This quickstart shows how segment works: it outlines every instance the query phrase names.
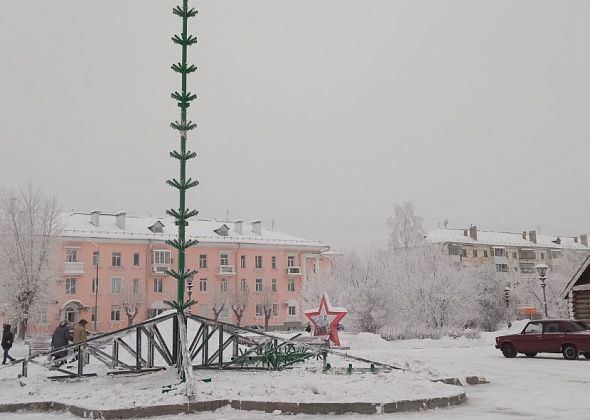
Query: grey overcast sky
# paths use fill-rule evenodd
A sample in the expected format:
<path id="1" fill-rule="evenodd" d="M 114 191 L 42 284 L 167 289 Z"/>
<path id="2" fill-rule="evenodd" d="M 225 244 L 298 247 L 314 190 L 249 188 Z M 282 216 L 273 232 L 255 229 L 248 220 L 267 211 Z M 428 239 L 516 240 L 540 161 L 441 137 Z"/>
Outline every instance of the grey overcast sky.
<path id="1" fill-rule="evenodd" d="M 446 218 L 456 228 L 476 224 L 481 228 L 518 231 L 539 226 L 544 233 L 577 234 L 590 231 L 588 182 L 590 147 L 590 1 L 299 0 L 209 0 L 192 3 L 200 12 L 189 28 L 200 40 L 190 51 L 190 60 L 200 68 L 188 85 L 200 96 L 188 113 L 199 126 L 189 139 L 199 158 L 190 162 L 189 173 L 202 183 L 190 193 L 189 203 L 204 218 L 229 218 L 262 219 L 267 227 L 274 218 L 277 230 L 328 242 L 340 249 L 382 246 L 386 239 L 386 220 L 395 202 L 412 201 L 430 229 Z M 177 173 L 177 163 L 166 156 L 179 142 L 168 122 L 178 118 L 178 108 L 168 95 L 180 86 L 169 65 L 179 60 L 180 51 L 169 38 L 180 29 L 180 21 L 170 12 L 176 1 L 4 0 L 0 17 L 0 188 L 12 187 L 30 181 L 58 197 L 64 209 L 115 211 L 159 215 L 177 202 L 175 192 L 163 182 Z"/>

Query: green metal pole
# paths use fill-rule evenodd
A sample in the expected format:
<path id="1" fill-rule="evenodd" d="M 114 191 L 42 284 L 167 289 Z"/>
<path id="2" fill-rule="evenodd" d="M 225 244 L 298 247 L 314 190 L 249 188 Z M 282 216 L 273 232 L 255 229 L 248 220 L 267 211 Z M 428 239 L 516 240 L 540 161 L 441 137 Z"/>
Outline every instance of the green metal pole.
<path id="1" fill-rule="evenodd" d="M 177 220 L 175 222 L 178 227 L 178 235 L 176 240 L 166 241 L 170 245 L 178 250 L 177 269 L 168 271 L 168 274 L 176 278 L 177 282 L 177 301 L 169 304 L 181 313 L 194 302 L 185 302 L 185 282 L 190 276 L 194 275 L 195 271 L 187 270 L 185 258 L 186 249 L 198 242 L 194 240 L 186 240 L 186 228 L 189 219 L 197 215 L 197 211 L 186 209 L 186 191 L 198 185 L 197 181 L 186 177 L 186 162 L 195 157 L 195 153 L 187 150 L 187 132 L 195 128 L 197 126 L 187 119 L 187 109 L 196 96 L 187 91 L 187 75 L 195 71 L 196 67 L 187 63 L 187 48 L 196 43 L 197 39 L 188 33 L 188 19 L 195 16 L 198 11 L 188 8 L 188 0 L 183 0 L 182 5 L 174 8 L 173 13 L 182 18 L 182 34 L 173 36 L 172 41 L 182 47 L 182 55 L 181 62 L 173 65 L 172 69 L 181 75 L 181 92 L 174 92 L 171 96 L 178 104 L 181 110 L 180 115 L 180 121 L 176 121 L 170 125 L 180 133 L 180 151 L 174 151 L 170 153 L 171 157 L 178 160 L 180 165 L 179 179 L 168 180 L 167 183 L 179 191 L 179 209 L 171 209 L 166 212 Z M 173 359 L 178 361 L 178 353 L 180 336 L 176 317 L 173 329 Z"/>

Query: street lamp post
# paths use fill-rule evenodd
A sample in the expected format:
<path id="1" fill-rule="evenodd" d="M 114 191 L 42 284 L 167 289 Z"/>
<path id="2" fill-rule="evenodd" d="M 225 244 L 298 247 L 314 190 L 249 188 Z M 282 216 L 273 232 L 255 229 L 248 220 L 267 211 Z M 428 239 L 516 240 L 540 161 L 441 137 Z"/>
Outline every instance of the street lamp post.
<path id="1" fill-rule="evenodd" d="M 187 289 L 187 293 L 188 301 L 191 301 L 193 284 L 194 275 L 192 275 L 187 278 L 187 283 L 186 285 Z M 190 313 L 192 313 L 192 307 L 189 306 L 188 311 Z"/>
<path id="2" fill-rule="evenodd" d="M 97 317 L 98 313 L 97 306 L 98 296 L 99 280 L 98 275 L 100 252 L 97 250 L 93 252 L 94 262 L 95 268 L 96 270 L 94 290 L 95 294 L 94 317 L 94 331 L 97 332 Z"/>
<path id="3" fill-rule="evenodd" d="M 546 288 L 546 274 L 548 267 L 546 264 L 538 264 L 534 267 L 537 269 L 539 276 L 539 280 L 540 280 L 543 293 L 543 300 L 545 317 L 547 318 L 548 316 L 547 304 L 545 288 Z"/>
<path id="4" fill-rule="evenodd" d="M 510 287 L 505 287 L 503 290 L 503 299 L 506 305 L 506 311 L 507 323 L 509 329 L 511 326 L 508 309 L 509 308 L 509 304 L 510 294 L 511 290 Z"/>
<path id="5" fill-rule="evenodd" d="M 511 291 L 510 287 L 505 287 L 503 290 L 503 299 L 506 305 L 506 308 L 510 307 L 509 306 L 510 291 Z"/>

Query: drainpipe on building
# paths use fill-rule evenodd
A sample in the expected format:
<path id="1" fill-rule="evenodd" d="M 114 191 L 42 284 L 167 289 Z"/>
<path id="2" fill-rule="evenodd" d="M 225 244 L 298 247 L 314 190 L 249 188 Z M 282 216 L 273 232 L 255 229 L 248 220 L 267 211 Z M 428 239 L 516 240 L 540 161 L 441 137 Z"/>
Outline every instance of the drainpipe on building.
<path id="1" fill-rule="evenodd" d="M 153 248 L 153 243 L 150 238 L 148 241 L 148 246 L 146 247 L 145 264 L 146 268 L 145 269 L 145 287 L 144 291 L 145 295 L 145 319 L 147 319 L 149 314 L 149 304 L 148 300 L 149 284 L 148 286 L 149 280 L 149 274 L 151 271 L 150 267 L 151 263 L 149 259 L 151 252 Z"/>
<path id="2" fill-rule="evenodd" d="M 95 288 L 95 302 L 93 315 L 94 319 L 93 325 L 95 334 L 98 330 L 97 328 L 98 310 L 98 304 L 97 306 L 98 301 L 99 281 L 99 270 L 100 254 L 98 244 L 91 240 L 87 239 L 87 241 L 95 246 L 96 259 L 95 270 L 96 268 L 95 276 L 96 274 L 95 281 Z M 94 253 L 93 258 L 94 260 Z"/>

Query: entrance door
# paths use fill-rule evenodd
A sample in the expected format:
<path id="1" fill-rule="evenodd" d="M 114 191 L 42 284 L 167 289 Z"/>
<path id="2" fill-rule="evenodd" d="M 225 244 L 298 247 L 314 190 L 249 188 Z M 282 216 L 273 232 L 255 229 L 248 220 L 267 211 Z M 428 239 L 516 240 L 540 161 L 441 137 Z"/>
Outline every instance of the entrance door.
<path id="1" fill-rule="evenodd" d="M 64 319 L 69 323 L 72 324 L 77 323 L 80 319 L 80 313 L 79 306 L 76 304 L 68 304 L 65 309 Z"/>
<path id="2" fill-rule="evenodd" d="M 518 351 L 524 353 L 537 353 L 541 350 L 539 348 L 543 330 L 541 322 L 530 322 L 525 328 L 518 341 L 517 348 Z"/>

